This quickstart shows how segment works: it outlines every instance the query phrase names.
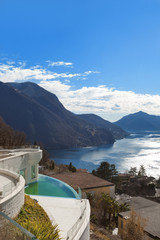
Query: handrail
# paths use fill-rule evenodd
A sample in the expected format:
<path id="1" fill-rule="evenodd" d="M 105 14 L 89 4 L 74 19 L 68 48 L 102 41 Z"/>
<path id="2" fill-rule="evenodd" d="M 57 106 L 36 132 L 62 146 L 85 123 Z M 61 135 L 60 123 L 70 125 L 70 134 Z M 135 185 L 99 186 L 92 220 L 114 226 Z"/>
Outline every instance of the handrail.
<path id="1" fill-rule="evenodd" d="M 4 175 L 12 177 L 13 180 L 10 182 L 1 186 L 0 187 L 0 199 L 5 197 L 9 195 L 11 193 L 19 186 L 20 180 L 20 174 L 18 174 L 14 172 L 10 171 L 10 170 L 3 166 L 4 168 L 1 167 L 0 169 L 0 173 L 4 174 Z"/>
<path id="2" fill-rule="evenodd" d="M 11 167 L 11 165 L 6 163 L 6 159 L 4 159 L 0 161 L 0 169 L 8 170 L 14 173 L 20 174 L 19 173 L 19 169 L 18 171 L 16 165 L 15 168 L 13 164 Z M 12 160 L 14 159 L 10 159 L 8 160 Z"/>
<path id="3" fill-rule="evenodd" d="M 1 187 L 0 188 L 0 198 L 3 198 L 7 196 L 11 193 L 16 189 L 17 186 L 18 188 L 19 182 L 16 183 L 16 184 L 12 182 L 11 182 L 7 184 L 6 184 Z"/>
<path id="4" fill-rule="evenodd" d="M 72 227 L 67 233 L 67 240 L 71 240 L 75 239 L 75 237 L 77 233 L 82 225 L 84 221 L 84 219 L 86 215 L 86 207 L 87 203 L 86 200 L 82 199 L 84 200 L 80 200 L 83 201 L 85 204 L 84 208 L 80 216 L 76 222 Z"/>
<path id="5" fill-rule="evenodd" d="M 40 146 L 36 145 L 23 145 L 21 146 L 11 146 L 7 148 L 5 148 L 1 146 L 0 145 L 0 150 L 4 150 L 4 151 L 8 150 L 21 149 L 25 148 L 23 149 L 27 148 L 36 149 L 40 149 Z"/>

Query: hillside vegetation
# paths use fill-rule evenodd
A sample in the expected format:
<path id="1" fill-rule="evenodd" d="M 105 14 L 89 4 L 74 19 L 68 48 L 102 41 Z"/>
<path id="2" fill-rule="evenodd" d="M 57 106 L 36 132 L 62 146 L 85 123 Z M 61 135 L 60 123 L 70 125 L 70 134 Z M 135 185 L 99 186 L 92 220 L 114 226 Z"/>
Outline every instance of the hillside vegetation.
<path id="1" fill-rule="evenodd" d="M 2 117 L 0 117 L 0 146 L 2 146 L 4 148 L 9 148 L 17 146 L 21 146 L 25 144 L 26 142 L 26 137 L 24 133 L 22 132 L 12 130 L 14 129 L 8 125 L 3 121 Z"/>
<path id="2" fill-rule="evenodd" d="M 112 132 L 113 137 L 116 139 L 121 139 L 127 136 L 128 134 L 128 133 L 118 126 L 106 120 L 105 120 L 97 115 L 93 114 L 80 114 L 82 115 L 77 115 L 84 120 L 85 120 L 89 122 L 95 126 L 101 128 L 103 128 L 107 129 Z"/>
<path id="3" fill-rule="evenodd" d="M 52 224 L 48 216 L 42 207 L 34 200 L 27 195 L 25 195 L 25 203 L 15 221 L 34 235 L 40 240 L 59 240 L 59 231 L 56 225 L 54 227 Z"/>

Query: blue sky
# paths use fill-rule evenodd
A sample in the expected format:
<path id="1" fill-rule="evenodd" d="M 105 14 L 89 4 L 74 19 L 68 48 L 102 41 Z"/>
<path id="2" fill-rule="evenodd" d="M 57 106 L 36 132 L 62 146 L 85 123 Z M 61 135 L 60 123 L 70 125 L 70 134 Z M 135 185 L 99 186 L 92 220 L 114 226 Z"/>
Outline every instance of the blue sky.
<path id="1" fill-rule="evenodd" d="M 76 113 L 94 113 L 103 117 L 108 120 L 114 121 L 127 114 L 142 110 L 151 114 L 160 115 L 160 0 L 83 0 L 79 1 L 73 0 L 26 0 L 0 0 L 0 81 L 6 82 L 11 81 L 33 81 L 37 83 L 41 86 L 57 95 L 66 108 Z"/>

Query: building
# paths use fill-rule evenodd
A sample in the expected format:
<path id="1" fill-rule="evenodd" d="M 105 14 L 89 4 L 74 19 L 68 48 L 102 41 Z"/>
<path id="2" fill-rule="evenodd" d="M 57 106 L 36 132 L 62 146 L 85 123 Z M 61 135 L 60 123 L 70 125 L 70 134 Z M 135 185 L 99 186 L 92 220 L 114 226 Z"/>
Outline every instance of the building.
<path id="1" fill-rule="evenodd" d="M 145 220 L 146 224 L 145 222 L 144 231 L 145 231 L 147 235 L 147 239 L 160 239 L 160 204 L 150 200 L 140 197 L 133 197 L 129 199 L 127 199 L 127 203 L 129 204 L 131 209 L 132 209 Z M 131 210 L 126 212 L 123 212 L 119 213 L 118 220 L 118 229 L 119 235 L 123 238 L 124 235 L 126 230 L 126 226 L 127 222 L 130 217 Z"/>
<path id="2" fill-rule="evenodd" d="M 25 185 L 38 181 L 38 164 L 41 159 L 42 155 L 42 150 L 34 147 L 9 150 L 11 149 L 0 150 L 0 211 L 4 213 L 11 218 L 14 218 L 19 212 L 24 203 L 24 189 Z M 48 215 L 52 223 L 59 226 L 60 234 L 61 239 L 68 240 L 90 240 L 90 205 L 88 199 L 80 199 L 77 193 L 78 198 L 72 198 L 44 196 L 34 195 L 33 198 L 38 200 L 38 204 L 42 206 Z M 64 183 L 61 182 L 60 186 L 60 190 L 63 190 Z"/>
<path id="3" fill-rule="evenodd" d="M 24 203 L 24 188 L 26 184 L 36 181 L 38 176 L 38 164 L 41 159 L 42 155 L 42 151 L 38 148 L 23 148 L 19 149 L 10 149 L 0 150 L 0 210 L 4 212 L 7 215 L 12 218 L 16 216 L 19 212 L 21 208 Z"/>
<path id="4" fill-rule="evenodd" d="M 65 182 L 71 186 L 73 187 L 77 192 L 79 187 L 82 191 L 82 192 L 95 193 L 106 193 L 112 197 L 113 198 L 115 198 L 115 186 L 114 184 L 103 179 L 93 175 L 93 174 L 86 172 L 78 172 L 74 173 L 70 172 L 68 172 L 61 174 L 57 174 L 53 175 L 53 177 Z"/>
<path id="5" fill-rule="evenodd" d="M 37 180 L 38 176 L 38 164 L 42 157 L 42 150 L 38 147 L 33 146 L 33 147 L 28 148 L 10 149 L 0 150 L 0 168 L 2 169 L 6 169 L 21 175 L 23 176 L 25 180 L 25 184 L 28 184 Z"/>

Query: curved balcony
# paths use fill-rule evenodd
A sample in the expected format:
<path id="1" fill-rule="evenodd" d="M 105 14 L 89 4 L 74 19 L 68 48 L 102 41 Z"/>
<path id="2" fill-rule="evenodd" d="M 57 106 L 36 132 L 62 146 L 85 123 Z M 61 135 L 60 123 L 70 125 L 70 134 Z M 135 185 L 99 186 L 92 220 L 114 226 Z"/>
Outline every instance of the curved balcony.
<path id="1" fill-rule="evenodd" d="M 24 191 L 25 181 L 23 177 L 16 173 L 5 169 L 0 169 L 0 207 L 1 211 L 2 211 L 10 217 L 12 218 L 16 216 L 19 212 L 21 208 L 24 203 Z"/>

